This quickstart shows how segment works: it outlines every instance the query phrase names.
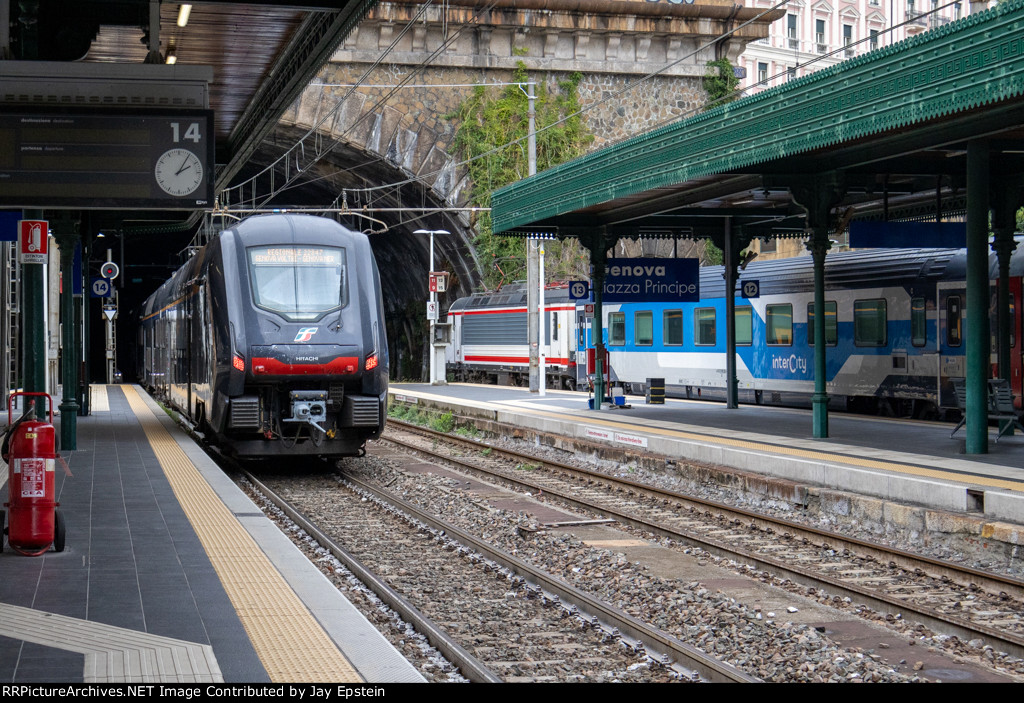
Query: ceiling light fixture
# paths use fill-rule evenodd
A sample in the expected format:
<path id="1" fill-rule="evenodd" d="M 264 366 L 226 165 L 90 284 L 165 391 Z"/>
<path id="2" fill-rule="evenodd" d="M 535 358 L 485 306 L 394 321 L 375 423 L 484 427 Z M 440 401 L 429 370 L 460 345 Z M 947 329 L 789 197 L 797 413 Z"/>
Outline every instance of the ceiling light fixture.
<path id="1" fill-rule="evenodd" d="M 182 28 L 186 26 L 189 18 L 192 7 L 192 4 L 181 4 L 177 21 L 177 26 Z"/>

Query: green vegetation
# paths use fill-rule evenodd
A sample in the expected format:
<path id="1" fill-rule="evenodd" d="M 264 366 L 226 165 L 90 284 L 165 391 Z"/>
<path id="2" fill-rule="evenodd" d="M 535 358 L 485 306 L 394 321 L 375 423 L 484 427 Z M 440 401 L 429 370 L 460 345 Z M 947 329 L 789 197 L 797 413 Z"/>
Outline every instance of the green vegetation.
<path id="1" fill-rule="evenodd" d="M 708 70 L 703 79 L 703 86 L 708 95 L 708 101 L 704 110 L 711 109 L 725 103 L 732 102 L 738 98 L 737 90 L 739 83 L 732 65 L 728 59 L 724 57 L 715 61 L 707 62 Z"/>
<path id="2" fill-rule="evenodd" d="M 519 61 L 511 81 L 525 85 L 508 85 L 499 90 L 479 85 L 456 111 L 445 117 L 458 122 L 454 145 L 462 158 L 467 160 L 472 183 L 470 199 L 475 206 L 489 207 L 492 191 L 529 176 L 527 147 L 528 127 L 528 101 L 525 84 L 530 80 L 524 63 Z M 538 172 L 583 154 L 593 139 L 579 115 L 578 85 L 583 76 L 573 72 L 552 94 L 545 83 L 538 83 L 535 88 L 536 167 Z M 493 236 L 490 213 L 483 213 L 475 221 L 477 236 L 474 243 L 478 255 L 485 266 L 484 283 L 488 288 L 526 277 L 526 242 L 518 238 Z M 545 247 L 546 277 L 550 280 L 565 280 L 588 272 L 589 257 L 573 238 L 565 242 L 546 242 Z"/>

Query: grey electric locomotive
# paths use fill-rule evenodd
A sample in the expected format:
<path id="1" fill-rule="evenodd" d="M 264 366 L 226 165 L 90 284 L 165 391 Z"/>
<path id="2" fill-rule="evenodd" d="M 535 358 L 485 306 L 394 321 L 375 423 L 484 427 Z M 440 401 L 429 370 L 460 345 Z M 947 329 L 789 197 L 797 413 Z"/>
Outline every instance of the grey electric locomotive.
<path id="1" fill-rule="evenodd" d="M 378 438 L 385 424 L 388 377 L 388 360 L 379 275 L 367 237 L 328 219 L 304 215 L 276 214 L 248 218 L 214 237 L 147 300 L 143 308 L 139 334 L 144 384 L 160 393 L 226 453 L 245 458 L 291 455 L 345 456 L 362 454 L 366 439 Z"/>

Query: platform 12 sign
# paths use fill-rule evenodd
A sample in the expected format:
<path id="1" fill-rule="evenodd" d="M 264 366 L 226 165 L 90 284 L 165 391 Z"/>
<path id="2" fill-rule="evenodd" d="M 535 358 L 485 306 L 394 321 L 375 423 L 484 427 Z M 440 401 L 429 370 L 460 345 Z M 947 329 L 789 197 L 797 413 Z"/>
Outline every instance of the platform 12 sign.
<path id="1" fill-rule="evenodd" d="M 19 257 L 21 263 L 45 264 L 48 260 L 48 221 L 38 220 L 20 220 L 19 225 Z"/>
<path id="2" fill-rule="evenodd" d="M 700 298 L 699 283 L 700 277 L 699 260 L 695 258 L 679 259 L 651 258 L 611 259 L 606 267 L 602 301 L 611 303 L 656 301 L 667 302 L 698 302 Z"/>

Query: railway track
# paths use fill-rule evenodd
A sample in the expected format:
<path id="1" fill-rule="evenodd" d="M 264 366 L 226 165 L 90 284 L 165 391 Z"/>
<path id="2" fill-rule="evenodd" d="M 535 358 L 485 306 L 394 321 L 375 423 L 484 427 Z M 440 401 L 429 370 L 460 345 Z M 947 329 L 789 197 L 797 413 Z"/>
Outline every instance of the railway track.
<path id="1" fill-rule="evenodd" d="M 363 481 L 348 476 L 344 482 L 332 475 L 286 476 L 259 479 L 249 473 L 248 480 L 375 591 L 384 602 L 396 609 L 473 681 L 608 681 L 661 682 L 686 680 L 748 682 L 758 679 L 618 610 L 473 535 Z"/>
<path id="2" fill-rule="evenodd" d="M 751 512 L 525 454 L 491 447 L 471 440 L 392 420 L 384 439 L 413 451 L 438 457 L 466 472 L 504 481 L 520 490 L 546 496 L 591 513 L 743 563 L 799 584 L 828 592 L 835 599 L 849 598 L 894 618 L 915 620 L 936 631 L 968 640 L 982 639 L 994 649 L 1018 658 L 1024 656 L 1024 582 L 924 557 Z"/>

